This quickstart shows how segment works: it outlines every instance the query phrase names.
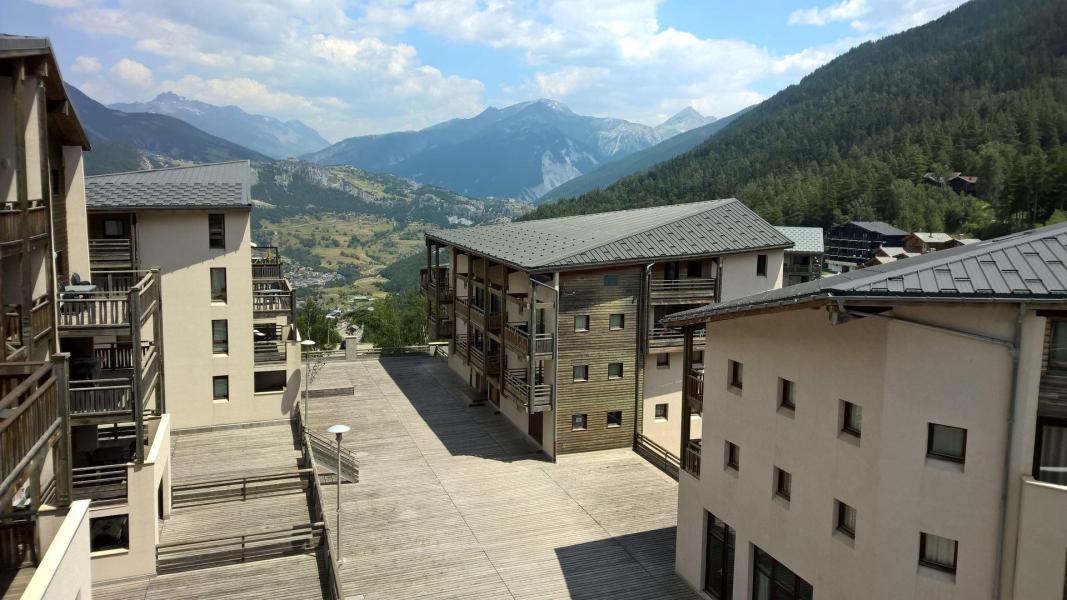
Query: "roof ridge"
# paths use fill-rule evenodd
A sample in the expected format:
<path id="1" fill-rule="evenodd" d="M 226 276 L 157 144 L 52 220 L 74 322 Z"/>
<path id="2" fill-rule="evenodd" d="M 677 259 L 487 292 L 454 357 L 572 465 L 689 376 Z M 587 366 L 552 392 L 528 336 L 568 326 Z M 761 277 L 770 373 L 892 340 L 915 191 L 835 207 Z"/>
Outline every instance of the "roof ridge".
<path id="1" fill-rule="evenodd" d="M 651 224 L 647 227 L 625 233 L 606 240 L 594 242 L 569 250 L 565 253 L 546 258 L 545 262 L 557 262 L 619 241 L 661 227 L 689 218 L 707 211 L 716 209 L 740 201 L 736 198 L 723 198 L 713 200 L 648 207 L 644 208 L 663 208 L 673 206 L 683 206 L 687 205 L 694 207 L 701 205 L 699 209 L 694 208 L 675 218 Z M 611 211 L 604 213 L 589 213 L 592 214 L 613 214 L 645 209 L 626 209 L 621 211 Z M 712 203 L 719 203 L 712 206 L 704 206 Z"/>
<path id="2" fill-rule="evenodd" d="M 182 165 L 139 170 L 105 173 L 84 176 L 84 178 L 88 179 L 121 175 L 138 174 L 142 174 L 165 171 L 225 165 L 240 163 L 246 163 L 250 165 L 250 159 L 235 159 L 237 160 L 215 162 L 211 163 L 201 163 L 190 165 Z"/>
<path id="3" fill-rule="evenodd" d="M 709 200 L 703 200 L 691 202 L 683 202 L 651 206 L 637 207 L 610 211 L 586 213 L 573 215 L 567 215 L 542 219 L 537 219 L 533 221 L 513 221 L 513 223 L 546 222 L 556 221 L 596 215 L 616 214 L 661 209 L 673 206 L 679 206 L 705 204 L 727 200 L 737 200 L 736 196 L 727 198 L 720 198 Z"/>

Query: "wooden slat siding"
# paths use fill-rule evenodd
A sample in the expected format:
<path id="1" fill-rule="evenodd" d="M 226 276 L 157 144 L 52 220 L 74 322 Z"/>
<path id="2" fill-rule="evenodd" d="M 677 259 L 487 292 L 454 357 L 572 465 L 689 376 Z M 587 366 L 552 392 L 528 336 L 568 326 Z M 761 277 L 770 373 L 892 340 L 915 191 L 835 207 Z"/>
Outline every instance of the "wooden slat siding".
<path id="1" fill-rule="evenodd" d="M 557 451 L 561 454 L 632 446 L 635 420 L 635 388 L 638 312 L 638 298 L 643 271 L 641 267 L 587 271 L 560 274 L 560 294 L 556 424 Z M 571 414 L 587 413 L 587 430 L 571 432 Z M 580 333 L 574 332 L 574 315 L 590 315 L 590 331 Z M 589 381 L 573 383 L 573 365 L 589 365 Z M 607 412 L 615 410 L 623 411 L 622 427 L 610 428 L 606 426 Z M 623 362 L 623 378 L 608 380 L 608 364 L 612 362 Z M 610 314 L 625 314 L 624 329 L 617 331 L 609 330 Z M 618 275 L 619 286 L 603 286 L 604 275 Z"/>

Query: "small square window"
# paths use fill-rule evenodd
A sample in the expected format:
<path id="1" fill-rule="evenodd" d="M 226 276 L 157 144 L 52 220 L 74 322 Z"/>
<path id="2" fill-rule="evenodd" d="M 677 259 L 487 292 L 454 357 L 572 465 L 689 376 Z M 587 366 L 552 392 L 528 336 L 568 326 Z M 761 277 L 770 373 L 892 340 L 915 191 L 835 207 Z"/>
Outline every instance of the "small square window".
<path id="1" fill-rule="evenodd" d="M 588 381 L 588 365 L 575 365 L 573 368 L 573 382 L 583 382 Z"/>
<path id="2" fill-rule="evenodd" d="M 847 401 L 841 401 L 842 413 L 842 420 L 841 431 L 848 433 L 857 437 L 861 437 L 862 425 L 862 407 Z"/>
<path id="3" fill-rule="evenodd" d="M 585 332 L 589 331 L 590 325 L 590 319 L 589 315 L 576 315 L 574 318 L 574 332 Z"/>
<path id="4" fill-rule="evenodd" d="M 209 248 L 216 249 L 225 249 L 225 214 L 209 214 Z"/>
<path id="5" fill-rule="evenodd" d="M 836 529 L 850 538 L 855 538 L 856 524 L 857 514 L 856 509 L 838 500 L 835 500 L 836 508 Z"/>
<path id="6" fill-rule="evenodd" d="M 759 254 L 757 257 L 756 272 L 757 276 L 767 276 L 767 267 L 768 259 L 767 255 Z"/>
<path id="7" fill-rule="evenodd" d="M 611 314 L 609 320 L 609 330 L 620 330 L 624 328 L 625 318 L 625 314 Z"/>
<path id="8" fill-rule="evenodd" d="M 104 237 L 107 238 L 121 238 L 124 234 L 124 224 L 122 220 L 107 219 L 103 221 Z"/>
<path id="9" fill-rule="evenodd" d="M 775 467 L 775 494 L 778 496 L 788 501 L 791 497 L 791 474 L 779 468 Z"/>
<path id="10" fill-rule="evenodd" d="M 129 549 L 129 518 L 127 514 L 91 518 L 89 522 L 90 552 L 96 552 L 125 549 Z"/>
<path id="11" fill-rule="evenodd" d="M 670 368 L 670 353 L 658 353 L 656 356 L 656 366 L 659 368 Z"/>
<path id="12" fill-rule="evenodd" d="M 603 285 L 605 286 L 614 287 L 619 285 L 619 277 L 616 273 L 611 275 L 603 275 Z"/>
<path id="13" fill-rule="evenodd" d="M 967 429 L 930 423 L 928 427 L 928 448 L 927 455 L 931 457 L 961 463 L 965 462 Z"/>
<path id="14" fill-rule="evenodd" d="M 608 364 L 608 379 L 621 379 L 623 376 L 623 363 L 619 362 L 614 362 Z"/>
<path id="15" fill-rule="evenodd" d="M 739 390 L 743 388 L 743 367 L 742 363 L 732 360 L 728 361 L 729 370 L 728 377 L 729 387 L 738 389 Z"/>
<path id="16" fill-rule="evenodd" d="M 779 406 L 791 410 L 795 410 L 795 386 L 794 382 L 783 378 L 779 378 L 779 384 L 778 388 L 779 398 Z"/>
<path id="17" fill-rule="evenodd" d="M 606 424 L 608 428 L 616 428 L 622 426 L 622 411 L 607 411 L 607 417 Z"/>
<path id="18" fill-rule="evenodd" d="M 225 320 L 212 320 L 212 351 L 216 354 L 224 354 L 228 353 L 228 322 Z"/>
<path id="19" fill-rule="evenodd" d="M 571 418 L 571 431 L 581 431 L 587 429 L 587 414 L 573 414 Z"/>
<path id="20" fill-rule="evenodd" d="M 702 365 L 704 361 L 704 350 L 692 350 L 692 361 L 694 365 Z"/>
<path id="21" fill-rule="evenodd" d="M 211 302 L 227 302 L 226 268 L 210 268 Z"/>
<path id="22" fill-rule="evenodd" d="M 213 400 L 229 400 L 229 383 L 228 376 L 213 376 Z"/>
<path id="23" fill-rule="evenodd" d="M 669 405 L 666 403 L 659 403 L 655 405 L 655 418 L 659 420 L 668 420 L 668 415 Z"/>
<path id="24" fill-rule="evenodd" d="M 739 457 L 740 451 L 739 446 L 728 441 L 725 441 L 725 465 L 727 468 L 739 471 Z"/>
<path id="25" fill-rule="evenodd" d="M 687 278 L 693 279 L 696 278 L 701 278 L 703 274 L 703 266 L 701 261 L 688 261 L 686 267 L 686 272 Z"/>
<path id="26" fill-rule="evenodd" d="M 953 573 L 956 571 L 958 552 L 958 541 L 923 532 L 920 536 L 920 549 L 919 564 L 925 566 Z"/>

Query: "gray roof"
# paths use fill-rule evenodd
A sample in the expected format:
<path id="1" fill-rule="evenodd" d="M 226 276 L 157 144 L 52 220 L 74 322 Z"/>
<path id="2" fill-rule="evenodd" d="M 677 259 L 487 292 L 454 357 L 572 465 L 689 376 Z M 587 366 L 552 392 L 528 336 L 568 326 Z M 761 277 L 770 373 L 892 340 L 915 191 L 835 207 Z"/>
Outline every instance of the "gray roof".
<path id="1" fill-rule="evenodd" d="M 736 198 L 718 200 L 477 227 L 433 230 L 427 232 L 428 238 L 497 260 L 527 271 L 560 269 L 592 265 L 643 262 L 655 259 L 731 253 L 760 249 L 790 247 L 792 242 Z"/>
<path id="2" fill-rule="evenodd" d="M 777 230 L 794 242 L 794 246 L 786 251 L 788 253 L 818 253 L 820 254 L 824 252 L 824 238 L 823 229 L 819 227 L 802 227 L 776 226 Z"/>
<path id="3" fill-rule="evenodd" d="M 909 233 L 884 222 L 878 221 L 852 221 L 851 223 L 866 230 L 888 236 L 905 236 Z"/>
<path id="4" fill-rule="evenodd" d="M 1022 300 L 1067 301 L 1067 222 L 981 242 L 894 261 L 887 264 L 858 269 L 838 275 L 766 292 L 731 301 L 671 314 L 662 321 L 675 326 L 762 309 L 790 306 L 832 298 L 948 301 L 953 300 L 1003 301 L 1014 302 Z"/>
<path id="5" fill-rule="evenodd" d="M 100 175 L 85 177 L 87 209 L 190 209 L 213 208 L 251 208 L 250 190 L 253 178 L 249 162 L 244 160 L 228 162 Z"/>

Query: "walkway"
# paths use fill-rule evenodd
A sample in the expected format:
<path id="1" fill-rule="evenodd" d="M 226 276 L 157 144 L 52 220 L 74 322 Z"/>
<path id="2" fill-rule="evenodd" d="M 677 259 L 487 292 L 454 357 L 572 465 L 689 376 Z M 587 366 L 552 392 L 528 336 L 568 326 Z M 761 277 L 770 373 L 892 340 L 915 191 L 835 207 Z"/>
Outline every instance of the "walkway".
<path id="1" fill-rule="evenodd" d="M 343 582 L 347 596 L 365 595 L 366 600 L 417 598 L 538 599 L 566 598 L 643 600 L 697 598 L 672 572 L 677 484 L 630 451 L 621 450 L 562 457 L 555 465 L 538 453 L 491 407 L 467 408 L 463 382 L 440 361 L 425 356 L 326 365 L 324 372 L 331 387 L 345 378 L 355 387 L 353 395 L 313 398 L 309 407 L 311 426 L 319 432 L 337 421 L 353 427 L 344 440 L 360 460 L 360 483 L 342 486 Z M 334 506 L 336 486 L 326 486 L 324 504 Z"/>

